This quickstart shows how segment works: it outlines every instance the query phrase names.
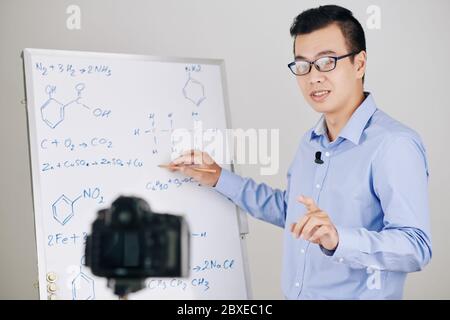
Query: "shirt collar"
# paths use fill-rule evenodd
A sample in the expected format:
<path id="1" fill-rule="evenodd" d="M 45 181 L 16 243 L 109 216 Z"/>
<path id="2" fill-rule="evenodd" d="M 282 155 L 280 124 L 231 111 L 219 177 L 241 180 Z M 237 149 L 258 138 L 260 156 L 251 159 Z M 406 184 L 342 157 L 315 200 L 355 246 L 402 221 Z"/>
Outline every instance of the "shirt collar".
<path id="1" fill-rule="evenodd" d="M 366 97 L 359 107 L 355 110 L 345 126 L 338 135 L 341 137 L 349 140 L 355 144 L 359 144 L 360 138 L 365 127 L 367 123 L 377 108 L 374 100 L 372 95 L 368 92 L 364 92 Z M 323 114 L 312 131 L 310 139 L 311 140 L 317 136 L 324 135 L 327 131 L 326 122 Z"/>

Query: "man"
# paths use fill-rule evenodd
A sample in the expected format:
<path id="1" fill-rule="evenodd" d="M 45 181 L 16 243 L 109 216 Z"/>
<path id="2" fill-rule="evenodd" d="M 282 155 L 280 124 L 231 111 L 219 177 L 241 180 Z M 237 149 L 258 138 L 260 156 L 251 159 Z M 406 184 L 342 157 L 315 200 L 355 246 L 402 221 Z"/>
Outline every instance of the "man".
<path id="1" fill-rule="evenodd" d="M 255 217 L 284 228 L 284 241 L 282 286 L 285 297 L 289 299 L 398 299 L 402 297 L 404 284 L 407 273 L 421 270 L 431 259 L 431 246 L 427 189 L 428 171 L 425 149 L 418 134 L 378 109 L 371 94 L 362 90 L 366 65 L 366 51 L 364 31 L 350 11 L 338 6 L 322 6 L 304 12 L 297 16 L 290 30 L 294 40 L 294 62 L 289 65 L 307 102 L 318 112 L 323 113 L 318 123 L 303 136 L 287 175 L 287 189 L 282 191 L 240 176 L 218 166 L 208 154 L 190 152 L 173 161 L 171 170 L 178 170 L 215 189 Z M 204 162 L 199 167 L 215 169 L 216 173 L 195 172 L 190 165 L 196 156 Z"/>

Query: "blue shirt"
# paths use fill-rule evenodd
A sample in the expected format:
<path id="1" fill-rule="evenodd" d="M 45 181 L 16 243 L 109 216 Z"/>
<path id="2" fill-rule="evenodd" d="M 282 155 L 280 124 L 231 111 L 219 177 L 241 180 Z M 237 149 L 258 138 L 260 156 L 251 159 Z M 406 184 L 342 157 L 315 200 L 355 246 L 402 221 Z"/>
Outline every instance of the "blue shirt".
<path id="1" fill-rule="evenodd" d="M 377 108 L 371 94 L 365 93 L 366 97 L 362 104 L 357 108 L 336 139 L 330 143 L 326 131 L 326 124 L 323 114 L 315 127 L 306 132 L 302 139 L 287 173 L 287 190 L 274 189 L 263 183 L 259 184 L 249 178 L 244 178 L 223 168 L 215 189 L 254 217 L 284 228 L 282 287 L 285 297 L 289 299 L 401 299 L 407 273 L 421 270 L 430 260 L 432 255 L 429 219 L 428 189 L 428 167 L 425 148 L 418 134 Z M 338 231 L 339 243 L 334 252 L 300 238 L 295 240 L 290 231 L 290 225 L 300 219 L 306 212 L 305 206 L 297 201 L 299 194 L 311 197 L 322 211 L 326 212 Z M 321 151 L 323 164 L 314 162 L 316 151 Z"/>

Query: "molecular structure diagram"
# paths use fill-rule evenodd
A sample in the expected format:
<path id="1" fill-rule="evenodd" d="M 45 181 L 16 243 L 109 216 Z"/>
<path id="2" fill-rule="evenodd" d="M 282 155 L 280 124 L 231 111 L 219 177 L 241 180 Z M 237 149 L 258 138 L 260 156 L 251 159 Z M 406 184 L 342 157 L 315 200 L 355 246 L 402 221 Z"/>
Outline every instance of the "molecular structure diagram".
<path id="1" fill-rule="evenodd" d="M 81 260 L 80 271 L 74 278 L 72 281 L 72 300 L 91 300 L 95 299 L 95 289 L 94 285 L 95 283 L 93 279 L 84 273 L 83 273 L 81 269 L 84 264 L 84 255 Z"/>
<path id="2" fill-rule="evenodd" d="M 80 272 L 73 280 L 72 283 L 72 296 L 73 300 L 91 300 L 95 299 L 94 280 L 87 275 L 81 271 Z"/>
<path id="3" fill-rule="evenodd" d="M 90 108 L 79 101 L 82 98 L 81 93 L 85 87 L 84 83 L 80 83 L 75 86 L 75 90 L 77 91 L 77 97 L 73 100 L 65 104 L 62 103 L 53 98 L 53 95 L 56 90 L 56 86 L 47 85 L 46 92 L 50 98 L 41 106 L 40 112 L 41 111 L 42 120 L 52 129 L 56 127 L 60 123 L 64 120 L 65 112 L 65 108 L 74 103 L 82 106 L 90 110 Z"/>
<path id="4" fill-rule="evenodd" d="M 104 202 L 104 199 L 99 188 L 90 189 L 90 188 L 83 191 L 74 201 L 69 198 L 64 194 L 63 194 L 52 204 L 52 208 L 53 218 L 60 224 L 64 226 L 73 218 L 74 214 L 74 205 L 79 199 L 84 198 L 86 199 L 89 198 L 97 201 L 99 204 Z"/>
<path id="5" fill-rule="evenodd" d="M 191 77 L 191 74 L 189 73 L 188 79 L 185 84 L 182 90 L 184 97 L 193 103 L 197 106 L 199 106 L 206 98 L 205 93 L 205 89 L 203 84 L 197 80 Z"/>
<path id="6" fill-rule="evenodd" d="M 89 106 L 81 102 L 82 98 L 82 92 L 85 88 L 85 83 L 79 83 L 75 85 L 75 90 L 77 94 L 76 98 L 67 103 L 64 104 L 52 97 L 56 90 L 56 86 L 48 85 L 45 90 L 48 95 L 48 100 L 41 106 L 40 110 L 42 119 L 49 127 L 53 129 L 57 127 L 65 118 L 65 112 L 66 108 L 72 105 L 77 105 L 89 110 L 91 109 Z M 111 112 L 110 110 L 103 110 L 99 108 L 95 108 L 91 113 L 96 117 L 108 117 Z"/>
<path id="7" fill-rule="evenodd" d="M 77 200 L 82 196 L 78 197 L 74 200 L 69 199 L 66 195 L 62 194 L 52 205 L 53 218 L 62 225 L 65 225 L 74 215 L 74 205 Z"/>

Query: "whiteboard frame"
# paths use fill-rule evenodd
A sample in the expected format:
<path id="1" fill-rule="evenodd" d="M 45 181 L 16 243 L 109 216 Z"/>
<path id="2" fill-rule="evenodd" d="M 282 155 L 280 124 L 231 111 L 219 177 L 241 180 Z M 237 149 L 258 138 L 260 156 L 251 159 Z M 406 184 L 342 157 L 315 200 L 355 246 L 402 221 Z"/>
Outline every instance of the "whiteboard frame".
<path id="1" fill-rule="evenodd" d="M 25 48 L 22 53 L 24 76 L 25 82 L 24 86 L 25 90 L 26 107 L 28 138 L 30 169 L 31 169 L 31 186 L 32 192 L 34 228 L 36 243 L 39 292 L 39 298 L 47 296 L 46 286 L 39 280 L 46 279 L 45 268 L 39 268 L 39 262 L 46 261 L 45 253 L 44 236 L 37 230 L 43 230 L 42 222 L 36 219 L 36 208 L 42 208 L 41 197 L 41 192 L 39 188 L 34 189 L 34 184 L 39 185 L 39 165 L 37 160 L 37 156 L 39 152 L 38 143 L 34 138 L 37 133 L 35 112 L 30 112 L 30 110 L 35 110 L 33 95 L 34 89 L 33 85 L 31 56 L 35 54 L 44 55 L 66 57 L 79 57 L 102 58 L 106 56 L 112 59 L 143 61 L 174 62 L 184 63 L 217 65 L 220 67 L 225 113 L 225 122 L 226 128 L 232 128 L 228 94 L 228 90 L 225 71 L 225 61 L 222 59 L 167 57 L 136 54 L 115 53 L 48 49 Z M 249 232 L 248 227 L 247 215 L 234 204 L 239 231 L 240 243 L 243 265 L 247 299 L 253 299 L 252 294 L 246 240 L 246 236 Z M 233 161 L 230 166 L 231 171 L 235 172 Z"/>

